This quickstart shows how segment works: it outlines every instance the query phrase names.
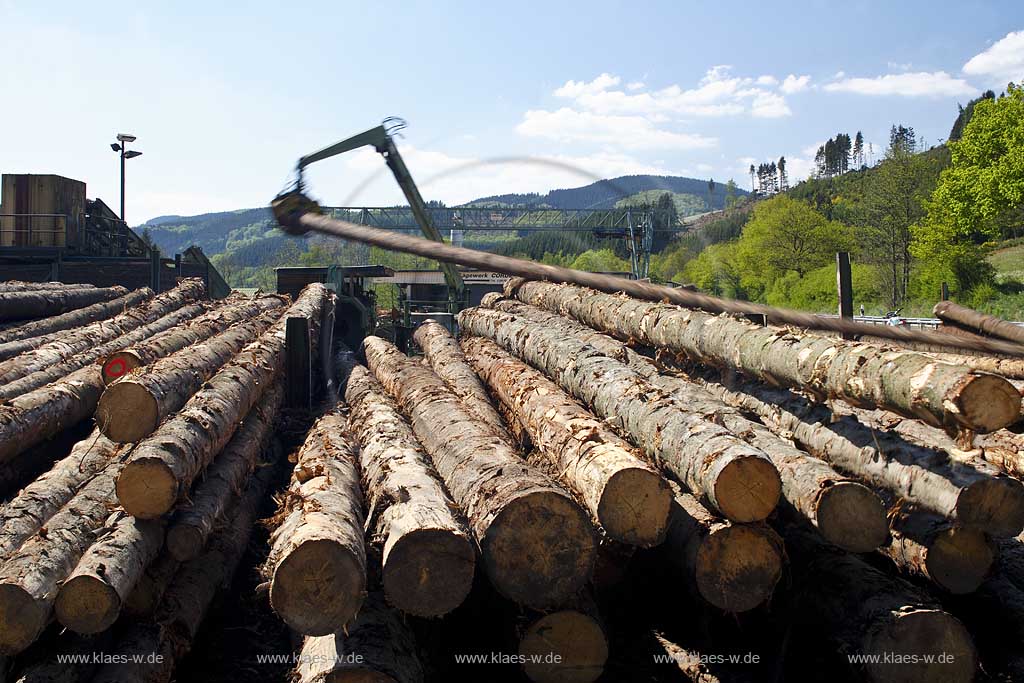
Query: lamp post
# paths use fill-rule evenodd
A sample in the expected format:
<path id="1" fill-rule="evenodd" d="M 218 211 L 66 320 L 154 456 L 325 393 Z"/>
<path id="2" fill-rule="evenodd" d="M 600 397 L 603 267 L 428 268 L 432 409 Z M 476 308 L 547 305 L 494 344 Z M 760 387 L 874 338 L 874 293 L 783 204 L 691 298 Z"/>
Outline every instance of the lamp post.
<path id="1" fill-rule="evenodd" d="M 121 195 L 121 208 L 120 215 L 122 222 L 125 222 L 125 161 L 142 155 L 142 152 L 133 150 L 130 151 L 126 149 L 127 143 L 136 141 L 136 136 L 122 133 L 116 136 L 119 143 L 111 143 L 112 150 L 120 154 L 120 173 Z"/>

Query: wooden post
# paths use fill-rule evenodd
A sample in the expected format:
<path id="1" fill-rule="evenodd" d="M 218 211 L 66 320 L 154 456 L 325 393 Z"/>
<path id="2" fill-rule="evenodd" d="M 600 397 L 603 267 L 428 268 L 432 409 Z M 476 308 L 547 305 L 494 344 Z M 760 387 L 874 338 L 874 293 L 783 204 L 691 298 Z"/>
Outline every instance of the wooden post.
<path id="1" fill-rule="evenodd" d="M 949 301 L 949 288 L 947 282 L 941 282 L 941 301 Z"/>
<path id="2" fill-rule="evenodd" d="M 182 274 L 182 258 L 180 253 L 174 255 L 175 275 L 176 281 L 180 281 Z"/>
<path id="3" fill-rule="evenodd" d="M 836 256 L 837 276 L 838 307 L 839 317 L 853 319 L 853 293 L 850 257 L 848 252 L 837 252 Z M 843 333 L 843 339 L 852 339 L 853 335 Z"/>
<path id="4" fill-rule="evenodd" d="M 309 320 L 303 317 L 289 317 L 286 321 L 286 395 L 288 405 L 293 408 L 307 409 L 311 408 L 311 390 L 312 386 L 311 367 L 311 352 Z"/>
<path id="5" fill-rule="evenodd" d="M 154 247 L 151 250 L 151 288 L 156 294 L 161 292 L 160 284 L 161 278 L 161 272 L 162 262 L 159 250 Z"/>

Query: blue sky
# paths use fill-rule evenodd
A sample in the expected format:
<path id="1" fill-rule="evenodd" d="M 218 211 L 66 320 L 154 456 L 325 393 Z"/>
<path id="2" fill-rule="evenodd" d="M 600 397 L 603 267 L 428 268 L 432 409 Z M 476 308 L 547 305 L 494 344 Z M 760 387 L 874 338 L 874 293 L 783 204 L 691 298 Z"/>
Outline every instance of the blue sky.
<path id="1" fill-rule="evenodd" d="M 1011 80 L 1024 81 L 1024 3 L 1014 0 L 983 2 L 811 1 L 770 4 L 750 2 L 421 2 L 163 3 L 47 2 L 0 0 L 0 172 L 58 173 L 87 181 L 89 195 L 118 203 L 118 163 L 109 146 L 117 132 L 133 132 L 144 155 L 129 162 L 127 212 L 131 225 L 164 213 L 186 214 L 264 205 L 284 186 L 297 157 L 397 115 L 410 122 L 399 144 L 426 197 L 454 203 L 489 194 L 586 185 L 586 174 L 667 173 L 736 181 L 749 187 L 748 164 L 787 156 L 793 176 L 806 176 L 816 146 L 838 131 L 863 133 L 880 151 L 892 123 L 911 125 L 932 145 L 947 137 L 958 103 Z M 368 151 L 324 162 L 309 173 L 313 193 L 327 203 L 379 204 L 400 200 L 380 158 Z M 474 164 L 508 156 L 552 159 L 583 170 L 584 175 L 543 164 Z"/>

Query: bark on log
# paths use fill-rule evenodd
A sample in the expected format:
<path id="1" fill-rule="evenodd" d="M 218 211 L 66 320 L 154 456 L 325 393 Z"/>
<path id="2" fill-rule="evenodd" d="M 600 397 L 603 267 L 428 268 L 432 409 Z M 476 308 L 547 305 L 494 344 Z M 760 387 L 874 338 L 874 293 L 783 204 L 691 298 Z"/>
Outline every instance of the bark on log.
<path id="1" fill-rule="evenodd" d="M 1024 359 L 1013 357 L 979 352 L 969 353 L 963 350 L 954 353 L 947 347 L 918 343 L 897 343 L 892 340 L 879 337 L 863 336 L 859 340 L 868 343 L 886 345 L 894 348 L 911 350 L 923 353 L 942 362 L 962 366 L 980 372 L 984 372 L 1002 376 L 1008 379 L 1024 379 Z"/>
<path id="2" fill-rule="evenodd" d="M 26 291 L 14 291 L 0 292 L 0 321 L 27 319 L 59 315 L 71 310 L 83 308 L 99 302 L 106 301 L 124 296 L 128 292 L 124 287 L 116 286 L 107 288 L 92 288 L 72 289 L 68 288 Z"/>
<path id="3" fill-rule="evenodd" d="M 152 289 L 142 288 L 133 291 L 121 297 L 56 316 L 52 316 L 4 330 L 0 335 L 0 360 L 4 360 L 24 351 L 54 341 L 70 330 L 113 317 L 121 313 L 126 309 L 140 304 L 153 295 Z"/>
<path id="4" fill-rule="evenodd" d="M 28 485 L 12 500 L 0 508 L 0 559 L 13 553 L 67 503 L 71 500 L 82 486 L 109 465 L 121 447 L 102 436 L 96 429 L 87 438 L 75 444 L 69 455 L 55 464 L 53 468 Z"/>
<path id="5" fill-rule="evenodd" d="M 684 676 L 693 683 L 724 683 L 721 679 L 709 670 L 704 662 L 708 655 L 703 655 L 699 652 L 685 649 L 677 644 L 669 640 L 662 634 L 656 631 L 652 633 L 656 641 L 664 651 L 671 658 L 673 663 Z"/>
<path id="6" fill-rule="evenodd" d="M 423 351 L 432 369 L 464 404 L 468 412 L 493 430 L 497 436 L 505 440 L 512 446 L 514 441 L 504 421 L 493 404 L 491 398 L 480 379 L 468 363 L 458 343 L 448 330 L 434 320 L 426 320 L 414 331 L 413 338 Z"/>
<path id="7" fill-rule="evenodd" d="M 388 603 L 407 613 L 422 617 L 441 616 L 458 607 L 471 590 L 475 566 L 475 547 L 462 520 L 456 516 L 457 507 L 446 492 L 431 461 L 397 407 L 365 367 L 355 366 L 348 377 L 345 398 L 351 410 L 349 423 L 359 444 L 363 489 L 366 493 L 368 514 L 365 527 L 369 538 L 382 545 L 382 585 Z"/>
<path id="8" fill-rule="evenodd" d="M 527 303 L 572 316 L 583 323 L 626 339 L 635 339 L 644 344 L 681 351 L 697 361 L 734 368 L 765 381 L 810 390 L 822 396 L 843 399 L 860 406 L 885 408 L 939 426 L 964 427 L 981 432 L 994 431 L 1019 419 L 1022 397 L 1005 379 L 946 364 L 917 353 L 890 351 L 880 347 L 774 328 L 760 327 L 727 317 L 595 292 L 577 287 L 510 280 L 505 291 Z"/>
<path id="9" fill-rule="evenodd" d="M 136 619 L 145 619 L 154 616 L 164 593 L 182 564 L 165 550 L 148 566 L 125 601 L 123 607 L 123 612 Z"/>
<path id="10" fill-rule="evenodd" d="M 87 289 L 94 289 L 95 285 L 83 283 L 66 283 L 53 281 L 43 282 L 35 282 L 11 280 L 9 281 L 0 282 L 0 292 L 14 292 L 46 290 Z"/>
<path id="11" fill-rule="evenodd" d="M 957 523 L 999 537 L 1015 536 L 1024 528 L 1024 489 L 1020 482 L 983 463 L 975 462 L 964 463 L 950 458 L 943 452 L 914 445 L 891 433 L 872 430 L 848 414 L 837 418 L 827 407 L 816 405 L 786 390 L 774 389 L 750 382 L 738 383 L 729 389 L 713 382 L 701 381 L 701 385 L 729 404 L 744 408 L 760 416 L 774 432 L 791 437 L 810 453 L 825 460 L 838 469 Z"/>
<path id="12" fill-rule="evenodd" d="M 667 392 L 688 409 L 707 416 L 768 456 L 779 472 L 783 497 L 831 543 L 853 552 L 868 552 L 886 543 L 889 538 L 884 505 L 880 498 L 865 486 L 839 474 L 827 464 L 804 453 L 760 423 L 749 419 L 735 408 L 722 403 L 721 399 L 689 381 L 662 375 L 656 363 L 629 348 L 625 344 L 561 316 L 516 301 L 491 298 L 485 304 L 495 309 L 516 315 L 553 329 L 557 329 L 593 347 L 607 356 L 621 361 L 653 385 Z"/>
<path id="13" fill-rule="evenodd" d="M 527 677 L 536 683 L 592 683 L 602 675 L 609 652 L 609 644 L 595 604 L 587 593 L 583 592 L 566 606 L 533 619 L 524 627 L 517 653 L 524 659 L 523 670 Z"/>
<path id="14" fill-rule="evenodd" d="M 305 637 L 294 679 L 298 683 L 423 683 L 425 674 L 417 655 L 414 637 L 401 615 L 388 605 L 381 593 L 371 593 L 367 598 L 355 621 L 345 630 L 328 635 Z"/>
<path id="15" fill-rule="evenodd" d="M 20 670 L 17 679 L 5 679 L 0 667 L 0 683 L 16 680 L 17 683 L 89 683 L 99 665 L 93 658 L 95 652 L 104 652 L 112 640 L 111 634 L 88 638 L 70 634 L 63 634 L 47 648 L 45 654 Z"/>
<path id="16" fill-rule="evenodd" d="M 656 545 L 664 540 L 672 494 L 667 483 L 656 470 L 638 457 L 635 450 L 542 374 L 507 353 L 489 339 L 463 338 L 461 345 L 472 368 L 483 378 L 494 393 L 529 431 L 531 441 L 547 458 L 584 503 L 592 516 L 613 540 L 643 547 Z"/>
<path id="17" fill-rule="evenodd" d="M 138 519 L 117 510 L 107 521 L 104 528 L 97 533 L 97 539 L 82 556 L 74 570 L 61 585 L 54 606 L 57 618 L 63 625 L 80 634 L 94 634 L 107 630 L 117 620 L 123 605 L 149 565 L 157 558 L 164 540 L 164 522 Z"/>
<path id="18" fill-rule="evenodd" d="M 9 400 L 0 404 L 0 462 L 7 462 L 24 451 L 92 415 L 103 389 L 102 381 L 98 367 L 90 366 L 69 375 L 60 381 Z"/>
<path id="19" fill-rule="evenodd" d="M 635 371 L 572 337 L 517 316 L 491 309 L 466 309 L 459 314 L 459 325 L 464 332 L 489 338 L 508 351 L 543 371 L 571 394 L 619 428 L 654 461 L 663 465 L 690 489 L 731 520 L 745 522 L 764 520 L 778 504 L 781 488 L 778 472 L 766 455 L 698 412 L 690 411 L 667 393 L 652 385 Z"/>
<path id="20" fill-rule="evenodd" d="M 975 592 L 991 570 L 995 557 L 994 549 L 981 531 L 954 526 L 935 514 L 912 510 L 894 510 L 892 522 L 892 542 L 880 551 L 895 562 L 897 566 L 909 574 L 924 577 L 950 593 L 958 594 Z"/>
<path id="21" fill-rule="evenodd" d="M 98 404 L 96 414 L 97 424 L 107 437 L 119 443 L 138 442 L 152 434 L 167 417 L 185 405 L 207 380 L 248 344 L 255 340 L 276 322 L 279 317 L 279 311 L 267 311 L 252 318 L 235 324 L 204 341 L 190 346 L 131 373 L 107 386 Z"/>
<path id="22" fill-rule="evenodd" d="M 985 314 L 957 304 L 951 301 L 939 301 L 933 308 L 934 315 L 944 321 L 979 334 L 984 334 L 1024 344 L 1024 328 L 992 315 Z"/>
<path id="23" fill-rule="evenodd" d="M 194 481 L 232 437 L 240 421 L 259 400 L 267 387 L 272 386 L 283 364 L 286 318 L 290 317 L 309 317 L 311 329 L 316 329 L 325 288 L 316 282 L 306 287 L 295 303 L 274 326 L 223 366 L 179 412 L 165 421 L 155 432 L 135 447 L 117 482 L 118 500 L 129 514 L 145 518 L 156 518 L 170 511 L 178 499 L 188 491 Z"/>
<path id="24" fill-rule="evenodd" d="M 109 514 L 108 508 L 114 503 L 114 480 L 120 463 L 112 463 L 86 485 L 32 537 L 0 567 L 0 654 L 17 654 L 36 640 L 50 620 L 59 585 L 70 574 Z"/>
<path id="25" fill-rule="evenodd" d="M 796 608 L 801 618 L 818 627 L 847 655 L 866 655 L 870 663 L 863 664 L 863 670 L 869 680 L 888 683 L 935 681 L 949 683 L 972 681 L 977 667 L 977 655 L 972 639 L 960 621 L 945 611 L 928 595 L 905 581 L 879 571 L 853 555 L 844 554 L 814 541 L 811 536 L 787 529 L 786 542 L 795 566 L 794 585 L 800 586 L 802 595 Z M 902 663 L 892 663 L 898 657 Z"/>
<path id="26" fill-rule="evenodd" d="M 258 458 L 269 446 L 283 395 L 283 388 L 278 384 L 266 391 L 260 401 L 249 413 L 222 452 L 218 454 L 190 495 L 187 503 L 176 511 L 167 529 L 166 540 L 167 551 L 177 560 L 183 562 L 200 554 L 217 522 L 229 507 L 257 465 Z"/>
<path id="27" fill-rule="evenodd" d="M 550 477 L 523 462 L 507 443 L 478 421 L 434 372 L 400 353 L 394 346 L 376 337 L 368 337 L 363 344 L 369 367 L 410 418 L 413 430 L 431 457 L 449 492 L 465 513 L 481 553 L 485 571 L 498 592 L 516 602 L 537 608 L 547 608 L 576 593 L 591 575 L 595 556 L 595 536 L 589 517 Z"/>
<path id="28" fill-rule="evenodd" d="M 262 502 L 277 467 L 265 467 L 251 479 L 248 487 L 228 514 L 225 524 L 215 532 L 203 554 L 182 565 L 165 591 L 153 621 L 132 628 L 116 649 L 116 655 L 125 655 L 127 663 L 105 664 L 93 679 L 93 683 L 167 683 L 171 680 L 175 663 L 187 653 L 218 590 L 229 583 L 245 551 Z M 160 661 L 154 661 L 153 652 L 163 655 Z"/>
<path id="29" fill-rule="evenodd" d="M 262 313 L 287 305 L 287 299 L 278 295 L 265 295 L 255 298 L 239 295 L 233 295 L 221 301 L 217 307 L 185 324 L 158 334 L 130 348 L 115 352 L 103 360 L 103 374 L 105 383 L 109 384 L 123 377 L 136 368 L 151 364 L 191 345 L 205 340 L 223 331 L 233 324 L 250 319 Z"/>
<path id="30" fill-rule="evenodd" d="M 310 431 L 300 451 L 283 507 L 278 514 L 284 520 L 271 536 L 271 549 L 264 571 L 270 581 L 270 602 L 275 611 L 294 630 L 305 635 L 323 636 L 341 630 L 355 617 L 363 601 L 366 589 L 363 504 L 357 461 L 357 448 L 347 434 L 347 423 L 344 415 L 335 411 L 320 418 Z"/>
<path id="31" fill-rule="evenodd" d="M 768 526 L 732 524 L 713 515 L 692 496 L 677 490 L 673 501 L 669 530 L 664 547 L 674 564 L 683 574 L 685 583 L 692 592 L 721 610 L 736 613 L 753 609 L 770 598 L 782 574 L 784 559 L 782 540 Z"/>
<path id="32" fill-rule="evenodd" d="M 24 353 L 17 357 L 0 363 L 0 383 L 10 383 L 43 369 L 63 362 L 67 359 L 91 350 L 108 342 L 116 340 L 173 312 L 202 297 L 206 291 L 202 280 L 190 279 L 184 281 L 174 289 L 159 295 L 110 319 L 99 321 L 61 335 L 59 339 Z"/>

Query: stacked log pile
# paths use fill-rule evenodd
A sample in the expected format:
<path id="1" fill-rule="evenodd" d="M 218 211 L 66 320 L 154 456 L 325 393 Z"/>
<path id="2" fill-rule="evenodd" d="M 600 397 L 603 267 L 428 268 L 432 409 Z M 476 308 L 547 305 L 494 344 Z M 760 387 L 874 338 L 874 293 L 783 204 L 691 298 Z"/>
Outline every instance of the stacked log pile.
<path id="1" fill-rule="evenodd" d="M 95 429 L 0 508 L 0 654 L 11 657 L 26 650 L 54 624 L 127 656 L 132 666 L 61 667 L 52 662 L 22 669 L 28 681 L 60 671 L 61 680 L 170 681 L 177 661 L 186 654 L 215 595 L 228 583 L 248 543 L 249 534 L 277 476 L 280 450 L 273 441 L 283 394 L 285 319 L 303 316 L 316 331 L 326 291 L 322 285 L 310 285 L 290 307 L 286 296 L 232 297 L 216 303 L 200 302 L 202 281 L 186 280 L 177 288 L 105 320 L 62 331 L 64 343 L 97 334 L 95 326 L 131 319 L 138 322 L 120 337 L 70 356 L 65 363 L 84 354 L 80 369 L 4 404 L 4 453 L 15 459 L 24 448 L 18 438 L 57 434 L 74 423 L 95 417 Z M 159 411 L 156 423 L 126 439 L 116 426 L 125 412 L 141 414 L 150 406 L 132 397 L 116 408 L 122 381 L 126 386 L 161 387 L 150 394 Z M 153 464 L 166 465 L 167 477 L 153 477 L 154 495 L 136 494 L 136 468 L 153 471 Z M 102 371 L 116 353 L 127 369 L 118 379 Z"/>

